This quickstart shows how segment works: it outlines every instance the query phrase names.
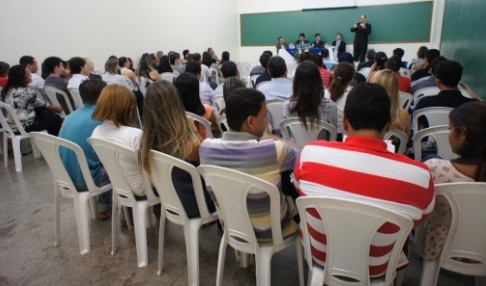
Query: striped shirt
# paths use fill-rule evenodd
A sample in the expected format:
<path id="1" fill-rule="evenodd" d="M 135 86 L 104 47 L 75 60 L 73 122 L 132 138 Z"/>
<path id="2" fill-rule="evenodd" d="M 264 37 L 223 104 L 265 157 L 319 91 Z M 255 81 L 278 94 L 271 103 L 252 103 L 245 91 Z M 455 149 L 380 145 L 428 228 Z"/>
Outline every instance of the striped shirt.
<path id="1" fill-rule="evenodd" d="M 267 140 L 259 140 L 259 138 L 251 134 L 244 132 L 238 132 L 226 131 L 221 139 L 217 139 L 209 138 L 203 141 L 200 148 L 200 156 L 201 164 L 214 165 L 228 168 L 240 171 L 249 174 L 273 184 L 280 189 L 281 181 L 280 172 L 292 170 L 296 160 L 297 152 L 294 148 L 281 141 Z M 271 240 L 270 213 L 269 199 L 267 195 L 260 192 L 249 192 L 247 199 L 247 206 L 251 221 L 255 231 L 256 236 L 259 241 Z M 280 190 L 282 233 L 283 237 L 289 236 L 297 230 L 297 226 L 293 220 L 291 210 L 288 205 L 282 192 Z"/>
<path id="2" fill-rule="evenodd" d="M 343 198 L 361 199 L 378 203 L 387 202 L 409 205 L 422 211 L 422 217 L 414 220 L 416 224 L 424 220 L 430 213 L 434 206 L 434 192 L 433 183 L 429 170 L 424 164 L 410 159 L 402 155 L 389 152 L 383 140 L 365 137 L 350 136 L 343 142 L 313 141 L 304 147 L 294 170 L 295 182 L 299 193 L 303 196 L 327 196 Z M 370 250 L 369 269 L 371 277 L 378 277 L 384 275 L 388 261 L 388 256 L 394 244 L 394 239 L 389 236 L 397 232 L 397 227 L 392 224 L 384 224 L 374 236 Z M 324 266 L 326 257 L 326 235 L 316 211 L 308 213 L 308 225 L 311 238 L 311 245 L 313 258 L 316 263 Z M 407 258 L 402 254 L 398 267 L 408 264 Z"/>

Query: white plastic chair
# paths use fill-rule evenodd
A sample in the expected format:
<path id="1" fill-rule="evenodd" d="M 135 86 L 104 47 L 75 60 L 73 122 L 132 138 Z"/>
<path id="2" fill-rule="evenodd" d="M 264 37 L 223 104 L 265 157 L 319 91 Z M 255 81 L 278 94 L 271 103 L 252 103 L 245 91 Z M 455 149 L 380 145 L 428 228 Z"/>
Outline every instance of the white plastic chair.
<path id="1" fill-rule="evenodd" d="M 370 72 L 370 69 L 372 68 L 368 67 L 365 67 L 361 68 L 358 72 L 364 76 L 366 78 L 367 78 Z"/>
<path id="2" fill-rule="evenodd" d="M 392 285 L 396 276 L 396 268 L 402 248 L 413 226 L 413 222 L 411 218 L 391 208 L 375 205 L 371 203 L 348 199 L 323 197 L 300 197 L 296 201 L 300 216 L 305 258 L 309 267 L 308 285 Z M 395 235 L 396 240 L 389 256 L 385 277 L 371 280 L 369 276 L 369 254 L 371 242 L 378 229 L 387 221 L 399 226 L 400 230 Z M 325 269 L 313 262 L 311 251 L 311 243 L 306 214 L 308 209 L 315 209 L 321 218 L 321 222 L 326 230 L 326 256 Z"/>
<path id="3" fill-rule="evenodd" d="M 169 82 L 173 83 L 174 78 L 177 78 L 178 76 L 178 74 L 167 72 L 160 74 L 163 80 L 169 81 Z"/>
<path id="4" fill-rule="evenodd" d="M 388 133 L 385 134 L 384 139 L 385 140 L 390 140 L 392 136 L 397 138 L 399 141 L 399 145 L 398 149 L 396 153 L 403 154 L 404 154 L 406 150 L 406 146 L 408 141 L 408 137 L 406 133 L 400 130 L 395 129 L 391 129 Z"/>
<path id="5" fill-rule="evenodd" d="M 413 95 L 414 101 L 414 105 L 416 106 L 420 99 L 425 96 L 433 96 L 437 95 L 440 91 L 441 90 L 437 87 L 428 87 L 417 90 Z"/>
<path id="6" fill-rule="evenodd" d="M 223 281 L 224 263 L 227 245 L 229 245 L 236 250 L 245 253 L 251 253 L 255 254 L 256 281 L 258 286 L 271 285 L 271 262 L 273 254 L 295 244 L 297 252 L 297 265 L 299 273 L 299 285 L 303 285 L 303 270 L 302 251 L 298 231 L 290 236 L 285 238 L 282 237 L 281 227 L 280 202 L 280 193 L 276 187 L 268 182 L 247 174 L 237 171 L 221 167 L 206 165 L 200 165 L 198 170 L 208 182 L 213 192 L 218 203 L 218 211 L 223 222 L 224 232 L 220 245 L 218 262 L 216 286 L 223 285 Z M 272 242 L 259 242 L 256 237 L 248 212 L 246 200 L 248 193 L 253 191 L 264 192 L 269 196 Z M 229 185 L 232 189 L 227 189 Z"/>
<path id="7" fill-rule="evenodd" d="M 266 101 L 267 108 L 271 115 L 273 123 L 272 124 L 273 129 L 280 129 L 279 125 L 282 120 L 283 120 L 283 105 L 284 101 L 275 99 L 277 100 L 270 100 Z"/>
<path id="8" fill-rule="evenodd" d="M 138 267 L 144 267 L 148 265 L 147 241 L 146 227 L 151 226 L 156 222 L 153 219 L 153 214 L 149 211 L 153 205 L 159 204 L 160 200 L 153 192 L 149 182 L 145 182 L 144 187 L 147 199 L 137 201 L 134 196 L 120 166 L 120 160 L 125 160 L 130 157 L 138 167 L 138 157 L 137 152 L 118 144 L 106 140 L 95 138 L 89 138 L 88 141 L 95 151 L 109 176 L 112 183 L 113 193 L 112 222 L 112 256 L 116 251 L 116 246 L 118 205 L 133 208 L 133 220 L 134 224 Z M 126 217 L 128 223 L 130 218 Z"/>
<path id="9" fill-rule="evenodd" d="M 2 127 L 0 130 L 3 136 L 2 140 L 4 160 L 4 167 L 7 168 L 8 166 L 8 139 L 10 138 L 12 143 L 12 147 L 14 158 L 16 172 L 22 172 L 22 164 L 21 159 L 22 155 L 20 147 L 20 141 L 23 139 L 30 138 L 30 134 L 25 131 L 14 109 L 10 106 L 0 101 L 0 123 Z M 4 112 L 9 115 L 14 121 L 17 131 L 14 131 L 8 122 L 6 117 L 4 116 Z M 38 148 L 31 142 L 32 146 L 33 154 L 35 158 L 39 158 L 40 154 Z"/>
<path id="10" fill-rule="evenodd" d="M 449 125 L 443 125 L 441 126 L 436 126 L 423 129 L 414 134 L 413 139 L 414 159 L 420 161 L 422 158 L 422 139 L 429 136 L 429 141 L 435 142 L 437 147 L 437 155 L 443 159 L 449 160 L 454 159 L 458 157 L 458 155 L 452 152 L 451 147 L 449 141 Z"/>
<path id="11" fill-rule="evenodd" d="M 84 105 L 84 104 L 80 95 L 79 89 L 75 88 L 70 88 L 69 91 L 73 99 L 74 103 L 74 109 L 76 110 L 83 107 Z"/>
<path id="12" fill-rule="evenodd" d="M 237 67 L 239 71 L 240 77 L 249 77 L 251 72 L 252 66 L 252 64 L 248 62 L 238 62 L 237 65 Z"/>
<path id="13" fill-rule="evenodd" d="M 412 127 L 415 132 L 419 131 L 418 120 L 421 116 L 425 116 L 427 120 L 429 128 L 431 127 L 443 125 L 447 125 L 449 121 L 449 113 L 454 109 L 446 107 L 428 107 L 430 108 L 425 108 L 414 111 L 412 117 Z"/>
<path id="14" fill-rule="evenodd" d="M 256 86 L 256 82 L 257 78 L 262 74 L 255 74 L 257 75 L 250 76 L 251 87 L 255 88 Z"/>
<path id="15" fill-rule="evenodd" d="M 212 103 L 213 109 L 215 113 L 215 114 L 219 114 L 219 113 L 225 106 L 225 104 L 224 99 L 222 95 L 216 95 L 216 96 L 212 98 Z"/>
<path id="16" fill-rule="evenodd" d="M 307 143 L 311 141 L 320 139 L 319 136 L 323 130 L 329 132 L 329 138 L 324 140 L 332 141 L 336 140 L 337 134 L 336 127 L 329 123 L 320 120 L 311 124 L 310 120 L 306 118 L 307 130 L 305 128 L 300 119 L 301 118 L 289 118 L 281 121 L 279 125 L 282 136 L 285 139 L 293 141 L 299 146 L 304 147 Z"/>
<path id="17" fill-rule="evenodd" d="M 206 134 L 206 138 L 212 138 L 214 137 L 211 130 L 211 122 L 203 117 L 190 112 L 186 111 L 186 116 L 194 120 L 194 121 L 204 125 Z"/>
<path id="18" fill-rule="evenodd" d="M 436 195 L 443 195 L 449 203 L 451 207 L 451 225 L 440 258 L 433 261 L 424 261 L 420 285 L 425 286 L 436 285 L 439 276 L 440 268 L 465 275 L 476 276 L 486 276 L 486 244 L 484 243 L 486 236 L 486 221 L 484 218 L 486 214 L 484 206 L 486 203 L 486 183 L 473 182 L 475 183 L 454 183 L 436 184 L 435 189 Z"/>
<path id="19" fill-rule="evenodd" d="M 410 79 L 411 77 L 411 71 L 409 69 L 401 67 L 399 70 L 400 75 L 401 75 Z"/>
<path id="20" fill-rule="evenodd" d="M 60 210 L 61 196 L 73 199 L 80 251 L 82 255 L 90 252 L 89 222 L 89 214 L 91 209 L 91 218 L 96 220 L 96 197 L 100 194 L 111 190 L 111 183 L 101 187 L 96 186 L 91 175 L 83 150 L 77 144 L 61 138 L 47 134 L 36 132 L 31 132 L 30 135 L 32 139 L 38 147 L 43 155 L 51 171 L 54 180 L 55 190 L 55 246 L 59 245 L 60 241 Z M 86 184 L 88 189 L 86 192 L 78 192 L 65 168 L 60 156 L 59 151 L 60 147 L 66 148 L 75 153 Z"/>
<path id="21" fill-rule="evenodd" d="M 205 224 L 218 220 L 217 213 L 209 213 L 203 191 L 201 178 L 195 167 L 188 163 L 171 156 L 152 150 L 150 161 L 153 176 L 150 180 L 154 185 L 158 192 L 161 199 L 163 210 L 161 214 L 159 232 L 158 274 L 161 275 L 163 267 L 164 231 L 166 218 L 171 222 L 183 226 L 186 246 L 186 251 L 188 274 L 188 285 L 199 285 L 199 242 L 198 235 L 200 227 Z M 172 181 L 172 171 L 174 167 L 180 168 L 190 174 L 199 211 L 201 217 L 189 219 L 177 194 Z"/>
<path id="22" fill-rule="evenodd" d="M 57 98 L 57 94 L 61 94 L 64 99 L 66 105 L 68 109 L 69 113 L 72 113 L 74 109 L 71 105 L 71 103 L 68 95 L 63 91 L 54 87 L 50 86 L 45 86 L 44 89 L 52 103 L 52 104 L 56 105 L 61 106 Z M 64 110 L 62 114 L 63 114 L 62 118 L 66 116 L 66 110 Z"/>
<path id="23" fill-rule="evenodd" d="M 403 109 L 408 110 L 409 108 L 412 104 L 413 100 L 413 95 L 409 93 L 399 91 L 399 107 Z"/>
<path id="24" fill-rule="evenodd" d="M 222 115 L 216 118 L 216 122 L 222 134 L 223 132 L 224 134 L 225 130 L 223 130 L 222 126 L 223 124 L 226 129 L 226 131 L 229 131 L 229 127 L 227 123 L 227 120 L 226 115 Z"/>

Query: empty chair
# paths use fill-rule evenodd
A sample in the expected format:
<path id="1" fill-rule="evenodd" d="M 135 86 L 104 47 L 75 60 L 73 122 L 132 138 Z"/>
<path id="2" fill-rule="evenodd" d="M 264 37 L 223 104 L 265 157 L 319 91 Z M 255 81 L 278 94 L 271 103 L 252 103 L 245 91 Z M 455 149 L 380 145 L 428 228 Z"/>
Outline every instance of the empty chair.
<path id="1" fill-rule="evenodd" d="M 20 147 L 20 142 L 22 139 L 26 139 L 30 138 L 30 134 L 25 131 L 14 109 L 10 106 L 0 101 L 0 123 L 2 127 L 0 131 L 2 134 L 2 140 L 4 160 L 4 167 L 7 168 L 8 166 L 8 139 L 10 138 L 12 145 L 12 149 L 14 157 L 15 165 L 16 172 L 22 172 L 22 164 L 21 159 L 22 155 Z M 7 115 L 8 113 L 14 121 L 16 128 L 12 129 L 7 120 L 7 118 L 3 115 Z M 40 157 L 40 153 L 35 144 L 32 144 L 33 153 L 35 158 Z"/>
<path id="2" fill-rule="evenodd" d="M 428 127 L 432 127 L 442 125 L 447 125 L 449 121 L 449 113 L 454 109 L 446 107 L 429 107 L 414 111 L 412 117 L 412 127 L 415 133 L 419 130 L 419 124 L 418 120 L 422 115 L 426 118 L 428 123 Z"/>
<path id="3" fill-rule="evenodd" d="M 43 155 L 51 171 L 54 180 L 55 196 L 55 246 L 59 245 L 60 241 L 60 210 L 61 196 L 73 199 L 80 251 L 82 255 L 90 252 L 89 220 L 90 206 L 91 208 L 91 218 L 96 219 L 96 206 L 90 198 L 94 198 L 100 194 L 111 190 L 111 184 L 99 187 L 94 182 L 83 151 L 77 144 L 51 135 L 37 132 L 31 132 L 30 135 L 32 139 L 38 147 Z M 67 148 L 75 153 L 87 187 L 89 191 L 83 192 L 78 192 L 65 168 L 60 156 L 59 148 Z"/>
<path id="4" fill-rule="evenodd" d="M 280 130 L 284 139 L 291 140 L 295 142 L 299 146 L 303 147 L 309 142 L 314 140 L 323 139 L 330 141 L 336 140 L 337 134 L 336 127 L 329 123 L 322 121 L 323 120 L 316 121 L 312 125 L 310 120 L 306 118 L 307 130 L 304 126 L 299 118 L 289 118 L 281 121 L 279 127 L 280 125 Z M 323 135 L 325 136 L 318 136 Z"/>
<path id="5" fill-rule="evenodd" d="M 423 129 L 415 133 L 413 137 L 413 142 L 414 156 L 415 160 L 422 160 L 422 142 L 421 142 L 423 138 L 429 137 L 428 142 L 435 142 L 437 149 L 437 155 L 443 159 L 450 160 L 459 157 L 458 155 L 452 152 L 451 147 L 449 141 L 449 125 L 443 125 L 441 126 L 436 126 Z"/>
<path id="6" fill-rule="evenodd" d="M 96 152 L 110 178 L 114 194 L 113 197 L 112 220 L 112 256 L 116 251 L 116 241 L 118 204 L 125 207 L 129 207 L 133 208 L 133 216 L 137 254 L 138 267 L 143 267 L 148 265 L 146 225 L 152 225 L 149 220 L 153 217 L 149 211 L 153 205 L 161 203 L 159 197 L 155 196 L 149 182 L 145 182 L 144 187 L 147 199 L 143 200 L 136 200 L 132 192 L 119 163 L 125 161 L 129 158 L 138 164 L 138 157 L 137 152 L 118 144 L 98 138 L 89 138 L 88 141 Z"/>
<path id="7" fill-rule="evenodd" d="M 227 123 L 227 120 L 226 115 L 222 115 L 218 117 L 217 116 L 216 122 L 222 134 L 223 133 L 226 131 L 229 131 L 229 127 Z M 223 125 L 224 127 L 226 130 L 223 129 Z"/>
<path id="8" fill-rule="evenodd" d="M 271 285 L 271 262 L 273 254 L 292 245 L 296 245 L 297 255 L 297 266 L 299 273 L 299 285 L 303 285 L 303 270 L 302 251 L 298 232 L 297 232 L 285 238 L 282 236 L 280 210 L 280 197 L 278 189 L 274 185 L 250 175 L 237 171 L 221 167 L 206 165 L 202 165 L 197 168 L 208 182 L 218 203 L 218 211 L 223 224 L 224 232 L 220 245 L 218 260 L 218 264 L 216 286 L 223 285 L 224 262 L 227 245 L 229 245 L 236 250 L 245 253 L 251 253 L 255 255 L 256 280 L 258 286 Z M 248 212 L 246 200 L 249 192 L 265 192 L 269 196 L 272 242 L 261 242 L 257 240 Z M 231 189 L 227 188 L 231 185 Z"/>
<path id="9" fill-rule="evenodd" d="M 174 73 L 166 72 L 160 74 L 163 80 L 169 81 L 169 82 L 173 83 L 174 78 L 177 78 L 178 74 Z"/>
<path id="10" fill-rule="evenodd" d="M 417 104 L 422 97 L 427 96 L 433 96 L 437 95 L 440 91 L 441 90 L 437 87 L 427 87 L 417 90 L 413 95 L 414 101 L 414 105 L 418 105 Z"/>
<path id="11" fill-rule="evenodd" d="M 436 195 L 443 195 L 448 202 L 451 208 L 451 223 L 447 237 L 440 258 L 433 261 L 424 261 L 421 279 L 421 286 L 437 285 L 440 268 L 465 275 L 478 276 L 486 276 L 486 244 L 484 243 L 486 236 L 486 220 L 484 220 L 486 213 L 484 206 L 486 203 L 486 183 L 475 183 L 456 183 L 436 184 L 435 189 Z"/>
<path id="12" fill-rule="evenodd" d="M 192 119 L 198 124 L 203 124 L 205 128 L 206 136 L 206 138 L 212 138 L 214 137 L 211 130 L 211 122 L 203 117 L 187 111 L 186 112 L 187 117 L 188 117 Z"/>
<path id="13" fill-rule="evenodd" d="M 151 171 L 153 175 L 150 179 L 157 190 L 161 199 L 163 210 L 161 213 L 159 233 L 158 275 L 161 275 L 163 267 L 164 231 L 166 218 L 173 223 L 184 226 L 184 236 L 186 244 L 186 249 L 188 280 L 188 285 L 199 285 L 199 244 L 198 233 L 201 226 L 214 221 L 218 219 L 217 214 L 209 212 L 203 192 L 203 188 L 201 178 L 195 167 L 188 163 L 160 152 L 152 150 L 150 159 Z M 190 174 L 200 216 L 196 218 L 188 218 L 183 206 L 172 181 L 172 172 L 175 167 L 183 170 Z"/>
<path id="14" fill-rule="evenodd" d="M 396 276 L 396 269 L 402 248 L 413 226 L 413 220 L 399 211 L 400 205 L 388 208 L 382 205 L 376 205 L 372 203 L 347 199 L 323 197 L 302 197 L 297 199 L 297 206 L 300 216 L 305 258 L 309 267 L 308 285 L 392 285 Z M 373 238 L 383 224 L 388 222 L 400 227 L 394 237 L 394 244 L 389 256 L 385 276 L 381 278 L 370 279 L 369 270 L 369 253 Z M 313 261 L 308 221 L 311 217 L 306 212 L 315 211 L 321 217 L 320 221 L 326 231 L 326 255 L 324 268 Z M 417 209 L 417 215 L 420 216 L 420 210 Z"/>
<path id="15" fill-rule="evenodd" d="M 270 100 L 266 101 L 267 109 L 271 116 L 271 120 L 272 126 L 274 130 L 280 128 L 279 125 L 280 123 L 283 119 L 283 105 L 284 101 L 276 99 L 274 100 Z"/>
<path id="16" fill-rule="evenodd" d="M 219 113 L 225 106 L 225 104 L 224 99 L 222 95 L 216 95 L 216 96 L 212 98 L 212 106 L 215 113 L 215 114 L 219 114 Z"/>
<path id="17" fill-rule="evenodd" d="M 399 91 L 399 107 L 403 109 L 408 110 L 412 104 L 413 100 L 413 95 L 409 93 Z"/>
<path id="18" fill-rule="evenodd" d="M 62 106 L 59 102 L 57 98 L 57 94 L 59 94 L 63 97 L 65 104 L 65 105 L 68 110 L 64 110 L 63 114 L 64 116 L 74 111 L 74 109 L 70 101 L 69 95 L 65 92 L 61 90 L 51 86 L 45 86 L 44 89 L 48 96 L 51 102 L 55 105 Z"/>
<path id="19" fill-rule="evenodd" d="M 388 140 L 393 139 L 394 136 L 399 142 L 398 148 L 396 148 L 396 153 L 404 154 L 406 150 L 406 146 L 408 141 L 408 137 L 406 133 L 400 130 L 395 129 L 391 129 L 388 133 L 385 134 L 384 139 L 384 140 Z"/>
<path id="20" fill-rule="evenodd" d="M 73 99 L 74 103 L 74 109 L 76 109 L 76 110 L 83 107 L 84 105 L 84 104 L 80 95 L 79 89 L 77 88 L 70 88 L 69 91 Z"/>

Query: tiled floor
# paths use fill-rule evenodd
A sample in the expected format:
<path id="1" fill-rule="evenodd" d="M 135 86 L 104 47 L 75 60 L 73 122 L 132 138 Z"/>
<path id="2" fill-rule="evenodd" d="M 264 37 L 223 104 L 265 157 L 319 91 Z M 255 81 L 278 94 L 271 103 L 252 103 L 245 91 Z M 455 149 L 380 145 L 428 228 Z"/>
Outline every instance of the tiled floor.
<path id="1" fill-rule="evenodd" d="M 117 238 L 118 247 L 116 255 L 111 255 L 111 221 L 92 221 L 90 234 L 91 242 L 91 253 L 80 256 L 72 202 L 64 198 L 61 207 L 61 245 L 54 247 L 54 195 L 52 178 L 48 167 L 43 159 L 35 159 L 31 154 L 23 158 L 23 173 L 16 173 L 11 158 L 7 170 L 0 166 L 0 190 L 2 197 L 0 204 L 0 285 L 187 285 L 187 279 L 185 245 L 181 227 L 167 223 L 166 230 L 164 261 L 164 269 L 160 278 L 157 274 L 158 225 L 147 230 L 148 236 L 149 266 L 144 268 L 137 268 L 134 232 L 123 228 Z M 214 285 L 215 281 L 218 251 L 220 239 L 215 224 L 200 230 L 200 285 Z M 298 277 L 296 265 L 295 248 L 292 247 L 275 255 L 272 262 L 272 285 L 298 285 Z M 234 252 L 229 248 L 227 252 L 224 277 L 224 285 L 256 285 L 253 267 L 242 269 L 234 257 Z M 473 285 L 473 278 L 457 275 L 442 270 L 438 285 Z M 405 286 L 419 285 L 421 262 L 417 257 L 412 257 L 411 262 L 406 272 Z"/>

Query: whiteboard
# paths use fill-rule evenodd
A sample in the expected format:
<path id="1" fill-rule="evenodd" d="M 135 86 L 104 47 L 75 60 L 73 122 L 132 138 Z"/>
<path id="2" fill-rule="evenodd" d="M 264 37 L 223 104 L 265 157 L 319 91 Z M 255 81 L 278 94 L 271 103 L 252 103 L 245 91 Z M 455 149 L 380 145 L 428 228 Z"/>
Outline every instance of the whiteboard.
<path id="1" fill-rule="evenodd" d="M 356 0 L 304 0 L 304 5 L 303 10 L 312 9 L 320 9 L 337 8 L 348 7 L 352 7 L 356 6 Z"/>

